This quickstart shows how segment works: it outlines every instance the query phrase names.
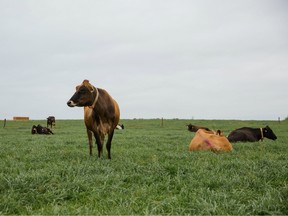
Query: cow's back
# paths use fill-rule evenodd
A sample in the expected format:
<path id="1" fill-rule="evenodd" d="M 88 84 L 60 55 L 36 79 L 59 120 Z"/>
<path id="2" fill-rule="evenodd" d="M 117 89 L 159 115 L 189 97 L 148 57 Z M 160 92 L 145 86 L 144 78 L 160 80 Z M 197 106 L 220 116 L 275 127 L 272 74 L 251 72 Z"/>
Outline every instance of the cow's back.
<path id="1" fill-rule="evenodd" d="M 231 142 L 252 142 L 257 141 L 257 139 L 254 133 L 252 128 L 242 127 L 244 128 L 240 128 L 233 131 L 228 135 L 228 140 Z"/>
<path id="2" fill-rule="evenodd" d="M 222 151 L 230 151 L 233 149 L 231 144 L 228 139 L 224 136 L 220 136 L 213 133 L 215 132 L 210 131 L 202 130 L 204 129 L 199 129 L 195 134 L 195 135 L 191 141 L 190 145 L 189 146 L 189 151 L 199 150 L 203 150 Z"/>
<path id="3" fill-rule="evenodd" d="M 115 128 L 119 122 L 120 118 L 120 110 L 117 102 L 109 95 L 107 91 L 103 89 L 99 89 L 99 94 L 100 92 L 101 96 L 94 109 L 94 111 L 92 107 L 88 106 L 84 107 L 84 121 L 86 126 L 88 130 L 92 130 L 90 131 L 96 130 L 100 133 L 105 135 Z"/>
<path id="4" fill-rule="evenodd" d="M 213 139 L 212 142 L 214 144 L 216 152 L 217 151 L 231 151 L 233 148 L 231 144 L 228 139 L 224 136 L 220 136 L 214 135 L 215 136 L 211 137 Z"/>
<path id="5" fill-rule="evenodd" d="M 120 120 L 120 109 L 118 103 L 112 98 L 114 105 L 115 109 L 115 113 L 114 122 L 113 128 L 117 128 L 116 127 L 118 124 Z"/>
<path id="6" fill-rule="evenodd" d="M 198 130 L 195 134 L 195 135 L 191 141 L 189 147 L 189 151 L 200 150 L 202 147 L 203 142 L 203 138 L 199 135 Z"/>

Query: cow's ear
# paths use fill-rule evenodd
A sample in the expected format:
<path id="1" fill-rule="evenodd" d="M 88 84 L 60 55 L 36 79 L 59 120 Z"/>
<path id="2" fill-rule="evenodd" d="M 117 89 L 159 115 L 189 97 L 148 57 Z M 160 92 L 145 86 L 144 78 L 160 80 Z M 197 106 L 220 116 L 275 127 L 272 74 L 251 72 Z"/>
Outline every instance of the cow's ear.
<path id="1" fill-rule="evenodd" d="M 82 84 L 86 85 L 84 84 L 90 84 L 89 81 L 90 80 L 84 79 L 86 80 L 83 80 Z"/>
<path id="2" fill-rule="evenodd" d="M 89 89 L 92 94 L 94 91 L 94 90 L 93 86 L 91 86 L 87 89 Z"/>
<path id="3" fill-rule="evenodd" d="M 80 85 L 79 85 L 77 86 L 76 87 L 76 92 L 80 87 Z"/>
<path id="4" fill-rule="evenodd" d="M 223 131 L 222 131 L 218 129 L 216 133 L 216 135 L 223 136 Z"/>

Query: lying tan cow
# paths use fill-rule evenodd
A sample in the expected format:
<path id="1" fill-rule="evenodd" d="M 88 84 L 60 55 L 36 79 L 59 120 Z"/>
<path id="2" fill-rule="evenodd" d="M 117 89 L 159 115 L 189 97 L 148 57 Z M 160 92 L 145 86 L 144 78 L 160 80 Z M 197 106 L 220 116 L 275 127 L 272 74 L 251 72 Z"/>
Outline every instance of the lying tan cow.
<path id="1" fill-rule="evenodd" d="M 215 152 L 224 151 L 230 151 L 233 149 L 231 144 L 221 131 L 219 129 L 216 133 L 213 131 L 208 131 L 203 129 L 199 129 L 196 133 L 189 146 L 189 151 L 202 150 L 210 150 Z"/>

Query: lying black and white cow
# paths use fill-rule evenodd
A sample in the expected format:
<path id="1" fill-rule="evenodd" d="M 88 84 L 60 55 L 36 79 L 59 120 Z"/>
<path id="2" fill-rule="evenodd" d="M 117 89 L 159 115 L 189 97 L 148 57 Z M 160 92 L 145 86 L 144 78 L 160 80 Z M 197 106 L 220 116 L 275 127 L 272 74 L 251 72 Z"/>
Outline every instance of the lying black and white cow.
<path id="1" fill-rule="evenodd" d="M 34 134 L 48 134 L 46 135 L 54 134 L 49 128 L 45 127 L 42 127 L 39 123 L 37 126 L 33 125 L 32 128 L 31 133 Z"/>
<path id="2" fill-rule="evenodd" d="M 123 130 L 124 129 L 124 125 L 122 124 L 118 124 L 116 127 L 116 129 Z"/>
<path id="3" fill-rule="evenodd" d="M 228 136 L 228 140 L 231 142 L 255 142 L 261 140 L 263 141 L 264 137 L 268 138 L 269 139 L 276 140 L 277 138 L 277 137 L 269 126 L 267 126 L 263 128 L 255 128 L 245 127 L 239 128 L 231 132 Z"/>

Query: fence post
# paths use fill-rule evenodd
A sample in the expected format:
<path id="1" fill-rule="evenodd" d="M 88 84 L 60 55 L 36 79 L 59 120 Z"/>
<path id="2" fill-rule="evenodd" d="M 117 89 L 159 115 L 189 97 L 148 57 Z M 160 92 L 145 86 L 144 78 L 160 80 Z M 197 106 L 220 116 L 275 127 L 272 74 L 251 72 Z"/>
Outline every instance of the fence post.
<path id="1" fill-rule="evenodd" d="M 7 127 L 6 126 L 6 117 L 4 120 L 4 124 L 3 128 Z"/>

